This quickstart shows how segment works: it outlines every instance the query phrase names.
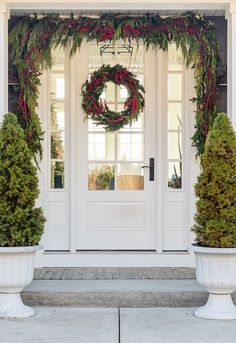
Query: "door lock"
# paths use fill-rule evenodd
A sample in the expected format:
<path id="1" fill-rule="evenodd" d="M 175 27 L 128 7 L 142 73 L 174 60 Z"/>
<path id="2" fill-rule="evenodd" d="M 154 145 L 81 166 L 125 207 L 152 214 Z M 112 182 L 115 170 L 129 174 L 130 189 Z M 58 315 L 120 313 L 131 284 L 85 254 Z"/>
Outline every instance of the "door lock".
<path id="1" fill-rule="evenodd" d="M 145 165 L 141 167 L 144 169 L 145 168 L 149 168 L 149 181 L 154 181 L 154 176 L 155 162 L 154 158 L 150 158 L 149 161 L 149 165 Z"/>

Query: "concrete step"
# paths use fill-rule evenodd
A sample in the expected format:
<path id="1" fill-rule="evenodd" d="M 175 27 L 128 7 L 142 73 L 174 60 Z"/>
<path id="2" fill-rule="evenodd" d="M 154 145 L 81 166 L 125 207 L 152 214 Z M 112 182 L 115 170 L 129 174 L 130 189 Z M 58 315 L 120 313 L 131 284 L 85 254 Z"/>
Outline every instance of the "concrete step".
<path id="1" fill-rule="evenodd" d="M 34 274 L 34 279 L 37 280 L 109 280 L 118 279 L 116 280 L 125 279 L 182 279 L 195 279 L 195 268 L 177 267 L 179 268 L 168 267 L 170 268 L 154 267 L 149 268 L 141 267 L 133 268 L 125 267 L 114 267 L 94 268 L 90 267 L 70 268 L 50 268 L 36 268 Z"/>
<path id="2" fill-rule="evenodd" d="M 60 306 L 97 307 L 196 307 L 204 304 L 207 298 L 207 293 L 199 286 L 195 280 L 89 280 L 35 280 L 23 291 L 23 298 L 26 303 L 37 305 Z"/>

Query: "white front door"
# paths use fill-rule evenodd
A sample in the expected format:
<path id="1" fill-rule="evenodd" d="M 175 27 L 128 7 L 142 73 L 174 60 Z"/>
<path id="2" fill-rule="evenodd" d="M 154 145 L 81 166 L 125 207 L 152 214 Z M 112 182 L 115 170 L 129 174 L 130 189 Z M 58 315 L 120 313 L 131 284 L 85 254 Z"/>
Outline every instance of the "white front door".
<path id="1" fill-rule="evenodd" d="M 194 160 L 194 151 L 191 147 L 191 137 L 193 133 L 193 107 L 189 99 L 194 96 L 192 71 L 187 71 L 180 53 L 176 51 L 176 47 L 172 44 L 168 52 L 155 51 L 150 48 L 147 52 L 141 44 L 137 50 L 136 43 L 132 46 L 119 43 L 114 47 L 90 43 L 83 45 L 75 57 L 69 59 L 69 52 L 55 52 L 53 69 L 44 76 L 41 98 L 42 119 L 46 134 L 42 184 L 47 220 L 47 227 L 44 242 L 45 249 L 49 251 L 68 251 L 73 253 L 83 250 L 144 250 L 161 252 L 170 251 L 187 251 L 189 239 L 189 200 L 193 201 L 189 176 Z M 115 64 L 120 63 L 134 73 L 145 86 L 145 110 L 137 122 L 114 133 L 104 131 L 102 127 L 94 126 L 92 122 L 85 120 L 81 105 L 81 87 L 91 73 L 103 64 Z M 116 87 L 112 84 L 108 84 L 104 95 L 108 106 L 113 110 L 120 111 L 127 96 L 126 89 Z M 150 181 L 150 167 L 150 161 L 154 161 L 154 180 Z"/>
<path id="2" fill-rule="evenodd" d="M 115 46 L 99 45 L 95 43 L 83 47 L 77 57 L 77 66 L 83 59 L 83 68 L 78 68 L 78 76 L 81 83 L 85 82 L 89 74 L 100 67 L 103 63 L 113 65 L 119 63 L 126 67 L 135 74 L 144 85 L 146 92 L 146 100 L 145 113 L 140 116 L 139 120 L 131 126 L 129 125 L 115 133 L 105 132 L 102 126 L 96 126 L 90 121 L 85 121 L 81 112 L 81 97 L 77 97 L 77 110 L 75 115 L 78 119 L 76 126 L 76 141 L 77 145 L 76 160 L 77 216 L 76 225 L 76 233 L 77 250 L 156 250 L 156 203 L 155 196 L 157 192 L 157 183 L 154 176 L 154 181 L 149 181 L 150 167 L 143 168 L 154 161 L 154 165 L 151 169 L 155 172 L 156 146 L 156 101 L 155 86 L 156 82 L 155 67 L 155 54 L 144 52 L 143 46 L 138 47 L 120 44 Z M 107 104 L 112 110 L 121 111 L 127 96 L 127 89 L 117 87 L 112 83 L 108 83 L 104 96 Z M 79 84 L 79 93 L 81 88 Z"/>

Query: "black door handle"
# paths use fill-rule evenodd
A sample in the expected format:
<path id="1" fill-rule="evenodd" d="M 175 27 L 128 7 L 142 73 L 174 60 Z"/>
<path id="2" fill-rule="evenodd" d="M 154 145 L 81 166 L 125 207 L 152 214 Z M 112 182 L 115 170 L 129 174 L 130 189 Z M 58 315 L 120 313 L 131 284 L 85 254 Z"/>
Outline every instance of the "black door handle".
<path id="1" fill-rule="evenodd" d="M 141 167 L 144 169 L 145 168 L 149 168 L 149 181 L 154 181 L 154 176 L 155 162 L 154 158 L 150 158 L 149 161 L 149 165 L 145 165 Z"/>

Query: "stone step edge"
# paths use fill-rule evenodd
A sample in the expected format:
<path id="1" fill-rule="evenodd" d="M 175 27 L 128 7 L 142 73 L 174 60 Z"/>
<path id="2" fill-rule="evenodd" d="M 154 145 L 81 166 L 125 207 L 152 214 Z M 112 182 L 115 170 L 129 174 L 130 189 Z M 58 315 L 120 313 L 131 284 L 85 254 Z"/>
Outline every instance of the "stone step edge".
<path id="1" fill-rule="evenodd" d="M 71 267 L 67 268 L 57 267 L 45 267 L 43 268 L 36 268 L 34 272 L 34 280 L 108 280 L 151 279 L 191 279 L 195 279 L 195 268 L 181 267 L 138 267 L 132 268 L 134 267 L 97 267 L 99 268 L 91 267 L 77 267 L 79 268 Z"/>
<path id="2" fill-rule="evenodd" d="M 93 307 L 111 307 L 109 308 L 120 307 L 136 308 L 143 307 L 196 307 L 201 306 L 206 303 L 207 298 L 207 294 L 203 292 L 199 293 L 194 292 L 182 293 L 182 292 L 173 294 L 169 293 L 139 292 L 132 293 L 108 292 L 103 293 L 99 292 L 66 293 L 36 292 L 38 293 L 26 292 L 21 295 L 26 304 L 36 306 L 62 306 Z"/>
<path id="3" fill-rule="evenodd" d="M 53 306 L 67 306 L 90 307 L 195 307 L 203 305 L 207 299 L 207 293 L 199 286 L 195 280 L 112 280 L 102 281 L 98 280 L 90 281 L 81 280 L 44 281 L 35 281 L 29 286 L 25 290 L 22 295 L 25 302 L 32 305 Z M 236 301 L 236 294 L 234 296 Z"/>

